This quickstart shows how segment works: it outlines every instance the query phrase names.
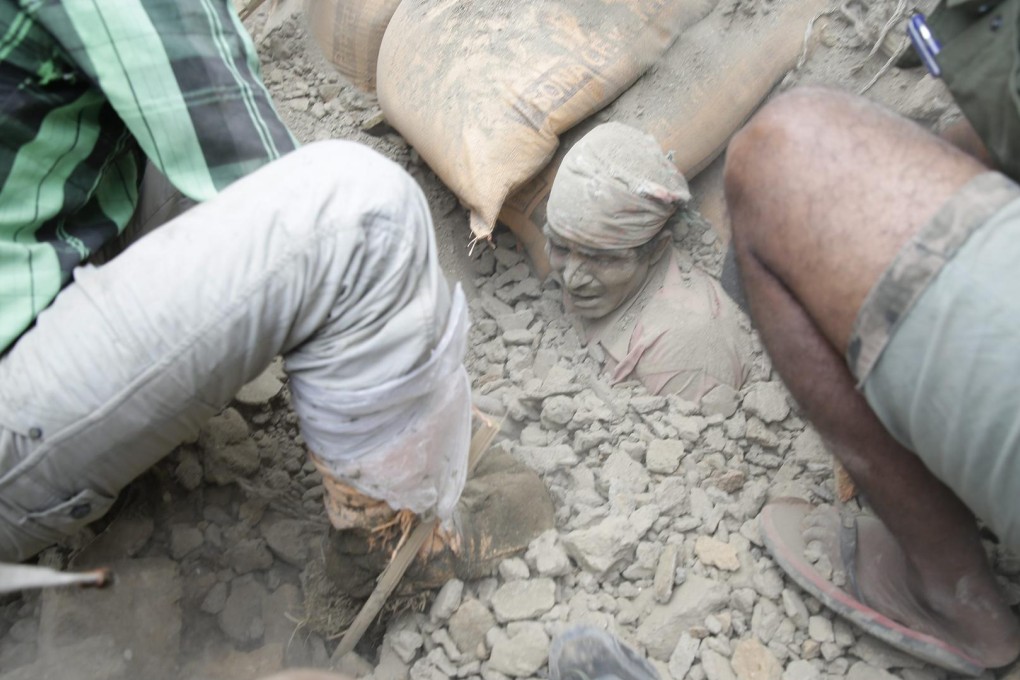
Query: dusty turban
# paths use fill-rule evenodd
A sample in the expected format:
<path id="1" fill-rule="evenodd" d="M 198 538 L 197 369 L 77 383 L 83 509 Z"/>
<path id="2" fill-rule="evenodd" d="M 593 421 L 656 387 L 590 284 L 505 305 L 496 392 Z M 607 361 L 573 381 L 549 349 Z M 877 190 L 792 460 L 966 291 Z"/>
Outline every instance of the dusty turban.
<path id="1" fill-rule="evenodd" d="M 585 247 L 601 250 L 633 248 L 645 244 L 656 236 L 680 204 L 688 200 L 690 194 L 685 178 L 667 157 L 654 137 L 624 124 L 612 122 L 596 127 L 573 146 L 563 159 L 552 188 L 547 209 L 548 227 L 554 234 Z"/>

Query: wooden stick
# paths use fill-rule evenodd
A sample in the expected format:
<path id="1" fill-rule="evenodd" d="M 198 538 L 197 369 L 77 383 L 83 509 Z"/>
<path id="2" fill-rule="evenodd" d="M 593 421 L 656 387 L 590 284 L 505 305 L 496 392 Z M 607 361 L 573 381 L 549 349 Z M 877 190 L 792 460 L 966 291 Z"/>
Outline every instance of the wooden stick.
<path id="1" fill-rule="evenodd" d="M 439 524 L 438 518 L 432 517 L 421 522 L 414 530 L 406 542 L 401 546 L 380 576 L 377 585 L 342 638 L 336 653 L 337 659 L 353 651 L 402 578 L 427 539 L 432 536 Z M 501 423 L 485 422 L 472 438 L 468 456 L 468 477 L 472 476 L 474 470 L 501 427 Z"/>

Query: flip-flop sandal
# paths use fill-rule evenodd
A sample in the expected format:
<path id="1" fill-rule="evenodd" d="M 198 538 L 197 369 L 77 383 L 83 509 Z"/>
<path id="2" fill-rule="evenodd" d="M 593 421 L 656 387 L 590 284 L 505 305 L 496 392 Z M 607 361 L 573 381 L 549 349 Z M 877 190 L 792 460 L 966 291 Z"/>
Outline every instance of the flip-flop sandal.
<path id="1" fill-rule="evenodd" d="M 765 507 L 760 516 L 761 531 L 765 545 L 781 568 L 802 588 L 831 610 L 855 624 L 869 634 L 908 654 L 948 670 L 969 676 L 979 676 L 986 668 L 982 663 L 945 641 L 910 629 L 864 604 L 856 583 L 856 553 L 857 531 L 856 520 L 841 523 L 840 549 L 843 565 L 833 565 L 834 569 L 844 569 L 846 576 L 846 589 L 839 587 L 820 573 L 804 556 L 806 546 L 802 533 L 803 520 L 816 506 L 797 498 L 780 498 Z"/>

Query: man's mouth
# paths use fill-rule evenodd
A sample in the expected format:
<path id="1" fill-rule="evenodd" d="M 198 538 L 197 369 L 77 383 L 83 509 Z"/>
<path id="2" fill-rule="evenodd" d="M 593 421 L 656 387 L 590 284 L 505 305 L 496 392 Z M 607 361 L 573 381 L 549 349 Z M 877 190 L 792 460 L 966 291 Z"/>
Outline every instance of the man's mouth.
<path id="1" fill-rule="evenodd" d="M 572 291 L 568 290 L 567 293 L 568 298 L 571 303 L 577 306 L 587 306 L 597 302 L 602 299 L 602 295 L 599 293 L 583 291 Z"/>

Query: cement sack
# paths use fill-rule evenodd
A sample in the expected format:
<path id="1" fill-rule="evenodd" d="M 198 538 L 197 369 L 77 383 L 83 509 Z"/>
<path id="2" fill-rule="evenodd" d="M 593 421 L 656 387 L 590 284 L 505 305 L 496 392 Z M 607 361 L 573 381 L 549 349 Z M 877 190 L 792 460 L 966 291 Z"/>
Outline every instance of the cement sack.
<path id="1" fill-rule="evenodd" d="M 395 127 L 471 211 L 471 228 L 476 239 L 488 238 L 505 199 L 547 165 L 558 144 L 558 135 L 608 104 L 654 64 L 682 31 L 709 13 L 716 0 L 477 0 L 469 3 L 456 0 L 403 0 L 384 36 L 378 63 L 378 99 L 388 122 Z"/>
<path id="2" fill-rule="evenodd" d="M 542 247 L 528 247 L 537 273 L 544 276 L 548 269 L 541 229 L 545 220 L 545 206 L 560 161 L 570 147 L 596 125 L 610 121 L 625 123 L 653 135 L 667 152 L 671 151 L 677 168 L 690 180 L 722 152 L 733 133 L 738 130 L 782 78 L 794 67 L 804 48 L 806 30 L 813 19 L 828 7 L 828 0 L 781 0 L 771 3 L 771 12 L 749 19 L 728 14 L 722 6 L 683 35 L 644 76 L 604 110 L 569 131 L 551 162 L 506 200 L 500 218 L 523 242 L 543 241 Z"/>
<path id="3" fill-rule="evenodd" d="M 305 12 L 310 33 L 329 61 L 356 87 L 370 92 L 375 90 L 377 61 L 384 33 L 401 0 L 305 0 Z"/>

